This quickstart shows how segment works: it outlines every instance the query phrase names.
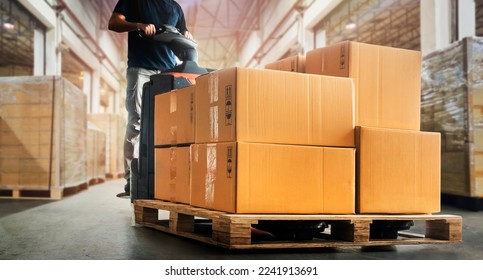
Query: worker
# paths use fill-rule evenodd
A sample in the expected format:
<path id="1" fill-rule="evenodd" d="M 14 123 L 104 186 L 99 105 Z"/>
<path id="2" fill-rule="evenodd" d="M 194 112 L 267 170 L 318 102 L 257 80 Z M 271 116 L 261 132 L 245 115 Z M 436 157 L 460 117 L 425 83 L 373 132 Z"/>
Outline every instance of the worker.
<path id="1" fill-rule="evenodd" d="M 168 45 L 154 40 L 147 40 L 142 37 L 149 36 L 154 36 L 158 27 L 165 25 L 175 26 L 187 39 L 194 39 L 186 26 L 184 13 L 180 5 L 175 0 L 119 0 L 110 18 L 108 28 L 116 33 L 128 32 L 128 57 L 126 78 L 127 82 L 126 99 L 126 106 L 128 118 L 124 146 L 124 153 L 125 177 L 127 181 L 124 187 L 124 191 L 118 194 L 117 197 L 130 198 L 130 173 L 131 161 L 135 158 L 139 158 L 139 151 L 141 108 L 143 85 L 150 80 L 150 76 L 163 72 L 176 66 L 176 57 Z M 141 31 L 145 35 L 139 37 Z"/>

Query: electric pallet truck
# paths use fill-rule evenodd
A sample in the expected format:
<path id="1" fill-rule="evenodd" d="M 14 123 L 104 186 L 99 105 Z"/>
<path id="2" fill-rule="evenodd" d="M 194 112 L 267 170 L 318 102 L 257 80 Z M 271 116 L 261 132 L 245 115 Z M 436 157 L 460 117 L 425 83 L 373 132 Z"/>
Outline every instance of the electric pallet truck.
<path id="1" fill-rule="evenodd" d="M 139 159 L 133 159 L 131 163 L 131 174 L 130 178 L 131 198 L 132 202 L 137 199 L 154 199 L 154 137 L 154 108 L 155 96 L 161 94 L 177 89 L 187 87 L 195 83 L 195 78 L 201 75 L 206 74 L 213 71 L 197 66 L 197 58 L 196 43 L 182 35 L 176 28 L 168 25 L 165 25 L 159 28 L 154 36 L 147 36 L 140 32 L 138 35 L 146 39 L 166 43 L 182 63 L 173 68 L 162 73 L 151 76 L 150 81 L 144 84 L 143 88 L 139 151 Z"/>

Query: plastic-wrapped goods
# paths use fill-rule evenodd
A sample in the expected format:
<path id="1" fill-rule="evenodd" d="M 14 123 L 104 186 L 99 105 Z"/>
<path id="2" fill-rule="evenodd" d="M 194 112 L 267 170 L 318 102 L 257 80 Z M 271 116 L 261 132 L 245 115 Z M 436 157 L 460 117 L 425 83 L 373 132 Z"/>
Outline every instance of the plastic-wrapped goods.
<path id="1" fill-rule="evenodd" d="M 474 197 L 483 197 L 483 37 L 468 37 L 451 45 L 445 49 L 434 52 L 423 57 L 422 68 L 421 130 L 442 132 L 442 193 Z"/>

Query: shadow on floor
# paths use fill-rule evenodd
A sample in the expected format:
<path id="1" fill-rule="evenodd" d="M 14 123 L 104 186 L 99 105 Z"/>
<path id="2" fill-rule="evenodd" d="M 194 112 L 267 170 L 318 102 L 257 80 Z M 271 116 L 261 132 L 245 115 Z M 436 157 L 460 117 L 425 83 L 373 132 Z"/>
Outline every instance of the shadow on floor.
<path id="1" fill-rule="evenodd" d="M 23 200 L 13 199 L 0 199 L 0 218 L 1 218 L 27 210 L 34 208 L 51 203 L 54 201 L 46 200 L 29 200 L 21 199 Z"/>

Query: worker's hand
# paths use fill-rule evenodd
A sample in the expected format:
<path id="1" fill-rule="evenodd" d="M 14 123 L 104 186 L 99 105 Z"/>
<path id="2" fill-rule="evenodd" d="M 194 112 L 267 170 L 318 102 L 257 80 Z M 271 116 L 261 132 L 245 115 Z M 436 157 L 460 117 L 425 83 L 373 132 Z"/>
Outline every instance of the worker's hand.
<path id="1" fill-rule="evenodd" d="M 139 23 L 137 27 L 138 27 L 138 31 L 141 31 L 148 36 L 154 36 L 156 33 L 156 28 L 154 24 L 145 24 Z"/>
<path id="2" fill-rule="evenodd" d="M 195 40 L 194 39 L 192 35 L 189 31 L 185 31 L 183 35 L 187 38 L 191 40 Z"/>

